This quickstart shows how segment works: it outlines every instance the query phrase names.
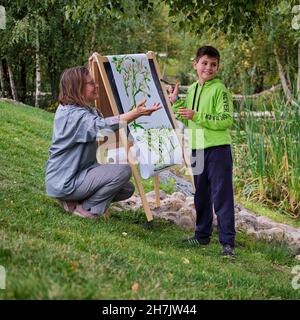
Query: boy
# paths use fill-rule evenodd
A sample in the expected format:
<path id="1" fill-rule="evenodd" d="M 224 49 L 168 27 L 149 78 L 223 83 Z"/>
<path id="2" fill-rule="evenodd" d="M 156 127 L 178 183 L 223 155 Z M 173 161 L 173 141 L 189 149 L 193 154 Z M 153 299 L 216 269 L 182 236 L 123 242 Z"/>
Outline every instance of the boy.
<path id="1" fill-rule="evenodd" d="M 213 207 L 216 214 L 218 223 L 219 240 L 222 246 L 222 256 L 235 257 L 235 232 L 232 172 L 231 140 L 229 129 L 233 122 L 232 111 L 232 97 L 221 80 L 215 78 L 218 72 L 220 59 L 220 54 L 216 49 L 210 46 L 199 47 L 193 66 L 197 73 L 199 79 L 189 87 L 185 103 L 178 96 L 178 83 L 169 97 L 173 106 L 173 110 L 181 121 L 191 130 L 190 141 L 192 152 L 192 159 L 196 159 L 192 165 L 196 190 L 194 200 L 196 211 L 196 227 L 194 236 L 183 241 L 187 243 L 205 245 L 209 244 L 212 231 Z M 202 172 L 195 172 L 195 164 L 201 160 L 200 155 L 204 148 L 204 166 Z M 199 129 L 203 130 L 204 139 L 199 139 Z M 198 133 L 198 139 L 195 138 Z"/>

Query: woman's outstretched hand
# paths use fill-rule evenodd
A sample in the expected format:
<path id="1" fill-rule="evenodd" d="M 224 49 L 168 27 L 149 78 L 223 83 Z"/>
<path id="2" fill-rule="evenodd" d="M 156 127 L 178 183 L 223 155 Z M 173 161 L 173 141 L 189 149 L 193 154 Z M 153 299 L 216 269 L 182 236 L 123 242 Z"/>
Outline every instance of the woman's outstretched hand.
<path id="1" fill-rule="evenodd" d="M 154 103 L 152 107 L 147 107 L 145 106 L 146 100 L 139 102 L 136 108 L 136 109 L 138 116 L 138 117 L 143 116 L 149 116 L 154 112 L 162 108 L 163 107 L 159 104 L 161 103 Z"/>
<path id="2" fill-rule="evenodd" d="M 149 116 L 154 112 L 162 108 L 161 104 L 159 103 L 153 103 L 155 104 L 151 107 L 147 107 L 145 106 L 146 102 L 146 100 L 144 100 L 138 103 L 136 108 L 128 112 L 121 115 L 120 118 L 121 121 L 129 122 L 133 121 L 138 118 L 142 116 Z"/>

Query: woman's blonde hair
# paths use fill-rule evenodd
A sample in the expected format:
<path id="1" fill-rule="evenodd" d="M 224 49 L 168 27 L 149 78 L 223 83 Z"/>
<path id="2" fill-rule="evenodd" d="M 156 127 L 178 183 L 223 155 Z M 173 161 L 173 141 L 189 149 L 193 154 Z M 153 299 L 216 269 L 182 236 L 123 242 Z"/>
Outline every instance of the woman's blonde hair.
<path id="1" fill-rule="evenodd" d="M 69 104 L 76 105 L 85 106 L 83 107 L 91 108 L 90 104 L 85 98 L 84 91 L 86 79 L 90 72 L 88 68 L 83 66 L 78 66 L 80 67 L 75 67 L 64 70 L 61 76 L 59 88 L 59 97 L 58 99 L 60 104 L 65 105 Z"/>

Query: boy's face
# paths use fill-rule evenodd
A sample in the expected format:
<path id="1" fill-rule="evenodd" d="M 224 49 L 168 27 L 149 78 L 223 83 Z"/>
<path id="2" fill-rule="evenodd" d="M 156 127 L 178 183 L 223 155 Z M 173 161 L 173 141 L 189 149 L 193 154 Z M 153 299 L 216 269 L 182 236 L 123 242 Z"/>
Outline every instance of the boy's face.
<path id="1" fill-rule="evenodd" d="M 203 55 L 198 61 L 194 61 L 193 64 L 194 69 L 197 71 L 198 78 L 200 83 L 202 84 L 209 80 L 213 79 L 216 75 L 217 75 L 219 66 L 217 58 L 208 56 L 209 55 Z"/>

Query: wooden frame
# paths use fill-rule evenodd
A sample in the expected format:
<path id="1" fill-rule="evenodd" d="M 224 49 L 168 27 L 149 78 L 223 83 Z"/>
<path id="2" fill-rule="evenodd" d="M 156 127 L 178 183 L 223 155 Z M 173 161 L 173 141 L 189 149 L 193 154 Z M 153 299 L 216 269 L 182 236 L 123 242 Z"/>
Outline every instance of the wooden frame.
<path id="1" fill-rule="evenodd" d="M 108 58 L 97 53 L 93 53 L 92 58 L 89 60 L 91 71 L 95 80 L 99 87 L 99 97 L 95 102 L 95 106 L 99 109 L 101 105 L 101 112 L 105 117 L 119 115 L 119 111 L 104 65 L 106 63 L 108 63 Z M 144 210 L 148 221 L 153 221 L 153 215 L 151 211 L 142 185 L 140 181 L 140 175 L 137 168 L 137 162 L 134 158 L 129 149 L 131 145 L 128 141 L 124 129 L 119 129 L 119 136 L 118 145 L 122 145 L 128 153 L 128 157 L 135 181 L 137 187 L 139 192 Z M 171 107 L 165 87 L 160 83 L 167 106 L 173 127 L 178 129 L 172 108 Z M 159 208 L 160 204 L 159 183 L 158 175 L 154 175 L 154 184 L 156 204 Z M 159 80 L 161 79 L 161 73 L 156 58 L 155 53 L 151 51 L 147 53 L 147 58 L 153 60 L 157 75 Z M 188 162 L 184 151 L 184 159 L 186 165 Z M 178 137 L 182 150 L 183 150 L 180 137 Z M 177 129 L 176 132 L 178 134 Z"/>

